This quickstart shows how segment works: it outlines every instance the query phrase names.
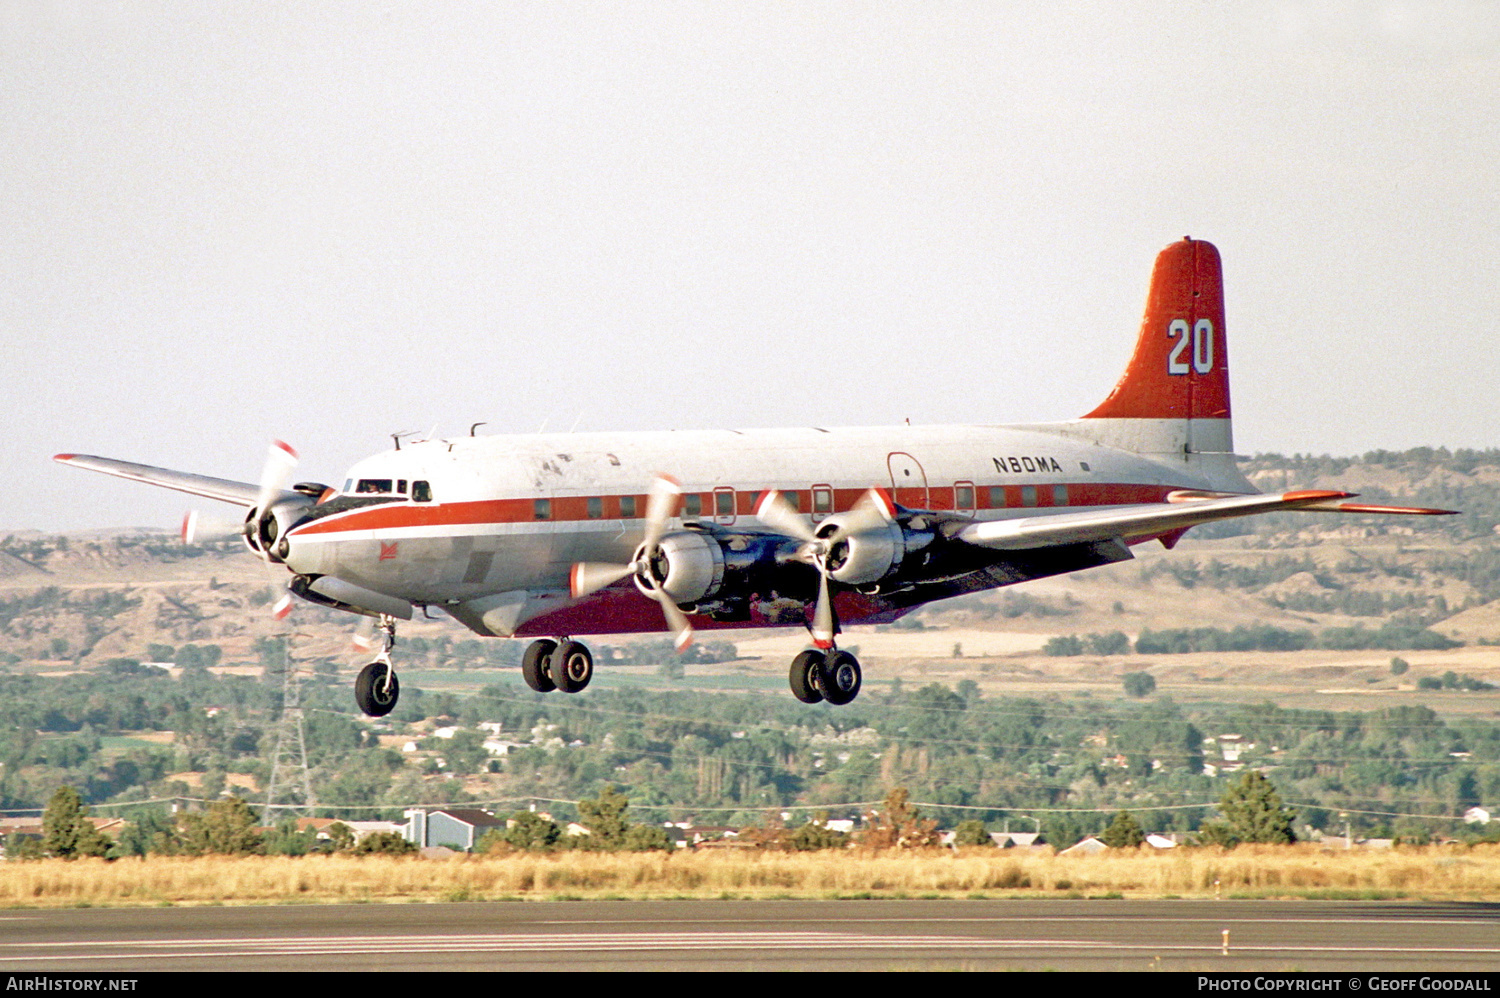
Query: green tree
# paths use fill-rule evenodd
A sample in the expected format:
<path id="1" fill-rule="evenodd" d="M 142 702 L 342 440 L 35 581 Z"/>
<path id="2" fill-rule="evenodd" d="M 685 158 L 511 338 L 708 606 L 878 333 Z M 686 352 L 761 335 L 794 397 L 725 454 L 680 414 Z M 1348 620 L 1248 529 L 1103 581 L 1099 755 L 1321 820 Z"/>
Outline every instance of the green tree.
<path id="1" fill-rule="evenodd" d="M 561 829 L 556 823 L 530 810 L 514 812 L 508 819 L 506 829 L 497 836 L 514 848 L 529 851 L 540 851 L 553 848 L 561 837 Z"/>
<path id="2" fill-rule="evenodd" d="M 180 834 L 183 850 L 191 854 L 212 854 L 235 855 L 258 854 L 264 851 L 264 839 L 253 812 L 245 801 L 236 796 L 213 802 L 203 814 L 185 813 L 179 817 Z"/>
<path id="3" fill-rule="evenodd" d="M 1259 772 L 1245 772 L 1238 782 L 1227 788 L 1220 802 L 1223 819 L 1204 823 L 1199 835 L 1203 842 L 1231 847 L 1240 843 L 1288 844 L 1297 841 L 1292 826 L 1296 811 L 1283 806 L 1279 793 L 1272 782 Z"/>
<path id="4" fill-rule="evenodd" d="M 955 830 L 954 844 L 960 846 L 994 846 L 994 841 L 990 836 L 983 821 L 976 819 L 968 819 L 959 823 Z"/>
<path id="5" fill-rule="evenodd" d="M 110 848 L 110 842 L 97 828 L 89 818 L 78 791 L 71 787 L 61 786 L 53 794 L 43 815 L 42 847 L 46 855 L 70 859 L 86 856 L 104 856 Z"/>
<path id="6" fill-rule="evenodd" d="M 1146 697 L 1156 690 L 1156 681 L 1149 673 L 1141 671 L 1125 673 L 1122 678 L 1123 686 L 1127 695 L 1138 698 Z"/>
<path id="7" fill-rule="evenodd" d="M 416 845 L 408 841 L 398 832 L 381 831 L 372 833 L 361 839 L 350 851 L 356 855 L 382 854 L 387 855 L 406 855 L 417 851 Z"/>
<path id="8" fill-rule="evenodd" d="M 625 816 L 630 800 L 613 786 L 606 785 L 597 798 L 579 800 L 578 806 L 581 822 L 590 832 L 588 847 L 603 849 L 618 849 L 624 845 L 626 833 L 630 826 Z"/>
<path id="9" fill-rule="evenodd" d="M 1106 828 L 1101 837 L 1104 844 L 1112 848 L 1135 848 L 1145 843 L 1145 834 L 1136 819 L 1128 811 L 1122 810 L 1117 813 L 1111 824 Z"/>

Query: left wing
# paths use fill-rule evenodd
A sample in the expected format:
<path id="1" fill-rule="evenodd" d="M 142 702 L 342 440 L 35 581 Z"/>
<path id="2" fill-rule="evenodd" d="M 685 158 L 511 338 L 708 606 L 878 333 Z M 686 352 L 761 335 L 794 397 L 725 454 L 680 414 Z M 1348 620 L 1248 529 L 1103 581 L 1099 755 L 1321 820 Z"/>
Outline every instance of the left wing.
<path id="1" fill-rule="evenodd" d="M 1155 537 L 1205 523 L 1261 513 L 1299 510 L 1360 513 L 1397 513 L 1439 515 L 1455 511 L 1407 507 L 1386 507 L 1342 502 L 1356 494 L 1329 490 L 1302 490 L 1273 494 L 1235 495 L 1183 492 L 1174 494 L 1167 502 L 1096 511 L 1087 511 L 973 523 L 958 531 L 955 538 L 966 543 L 994 550 L 1021 550 L 1120 538 L 1126 541 Z"/>
<path id="2" fill-rule="evenodd" d="M 58 454 L 53 459 L 68 465 L 175 490 L 206 498 L 227 502 L 246 507 L 256 507 L 262 487 L 254 484 L 243 483 L 90 455 Z"/>

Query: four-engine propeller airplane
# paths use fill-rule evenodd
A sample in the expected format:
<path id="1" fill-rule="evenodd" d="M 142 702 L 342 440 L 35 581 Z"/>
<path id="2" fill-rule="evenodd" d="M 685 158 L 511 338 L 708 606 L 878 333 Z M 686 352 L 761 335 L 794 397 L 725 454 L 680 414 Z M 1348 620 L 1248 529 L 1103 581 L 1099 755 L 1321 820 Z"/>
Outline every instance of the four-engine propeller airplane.
<path id="1" fill-rule="evenodd" d="M 1237 469 L 1233 452 L 1220 257 L 1212 244 L 1184 238 L 1158 254 L 1135 352 L 1114 391 L 1084 418 L 1053 424 L 479 436 L 409 442 L 354 465 L 340 487 L 291 482 L 297 456 L 287 444 L 274 443 L 258 484 L 239 483 L 87 455 L 57 454 L 59 462 L 243 506 L 246 515 L 228 530 L 268 563 L 290 571 L 289 594 L 378 620 L 382 649 L 356 678 L 356 701 L 368 715 L 385 715 L 397 704 L 399 687 L 390 657 L 398 619 L 411 619 L 415 608 L 439 607 L 481 636 L 536 637 L 523 656 L 523 677 L 532 690 L 578 692 L 593 678 L 593 656 L 577 636 L 668 629 L 683 648 L 696 628 L 807 627 L 814 647 L 795 656 L 789 675 L 793 695 L 804 702 L 849 703 L 861 689 L 861 666 L 836 644 L 841 625 L 888 622 L 930 601 L 1126 560 L 1132 545 L 1155 539 L 1170 547 L 1193 525 L 1271 511 L 1438 514 L 1446 510 L 1354 504 L 1350 493 L 1318 489 L 1260 495 Z M 205 536 L 194 513 L 184 521 L 184 540 Z"/>

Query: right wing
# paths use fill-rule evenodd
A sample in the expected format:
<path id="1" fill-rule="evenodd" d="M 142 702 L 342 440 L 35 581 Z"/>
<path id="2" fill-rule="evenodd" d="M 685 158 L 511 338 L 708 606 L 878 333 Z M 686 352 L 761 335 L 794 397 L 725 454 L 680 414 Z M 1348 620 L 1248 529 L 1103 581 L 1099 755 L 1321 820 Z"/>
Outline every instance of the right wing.
<path id="1" fill-rule="evenodd" d="M 1178 501 L 971 523 L 956 533 L 958 540 L 981 547 L 999 550 L 1021 550 L 1115 539 L 1129 541 L 1163 535 L 1205 523 L 1260 513 L 1311 508 L 1329 510 L 1354 494 L 1327 490 L 1304 490 L 1273 494 L 1257 494 L 1199 498 L 1184 492 Z"/>
<path id="2" fill-rule="evenodd" d="M 261 490 L 258 485 L 237 482 L 89 455 L 59 454 L 53 459 L 68 465 L 175 490 L 244 507 L 257 506 Z"/>

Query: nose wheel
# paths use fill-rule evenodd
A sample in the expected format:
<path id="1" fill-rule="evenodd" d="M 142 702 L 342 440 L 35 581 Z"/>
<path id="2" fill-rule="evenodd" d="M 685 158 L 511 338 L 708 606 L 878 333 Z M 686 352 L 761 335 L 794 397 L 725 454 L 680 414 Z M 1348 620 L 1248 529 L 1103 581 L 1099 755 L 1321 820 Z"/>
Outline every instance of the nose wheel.
<path id="1" fill-rule="evenodd" d="M 357 676 L 355 684 L 355 701 L 360 710 L 368 716 L 379 717 L 387 715 L 396 707 L 399 697 L 399 682 L 394 671 L 389 653 L 395 642 L 395 621 L 393 617 L 381 616 L 377 627 L 381 635 L 382 649 L 375 659 L 364 667 Z"/>
<path id="2" fill-rule="evenodd" d="M 584 643 L 568 640 L 539 639 L 527 647 L 522 659 L 522 676 L 528 687 L 537 692 L 544 693 L 559 690 L 569 693 L 579 692 L 588 686 L 593 676 L 593 659 L 590 651 Z"/>

